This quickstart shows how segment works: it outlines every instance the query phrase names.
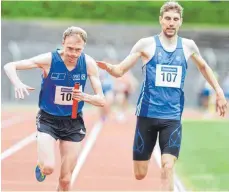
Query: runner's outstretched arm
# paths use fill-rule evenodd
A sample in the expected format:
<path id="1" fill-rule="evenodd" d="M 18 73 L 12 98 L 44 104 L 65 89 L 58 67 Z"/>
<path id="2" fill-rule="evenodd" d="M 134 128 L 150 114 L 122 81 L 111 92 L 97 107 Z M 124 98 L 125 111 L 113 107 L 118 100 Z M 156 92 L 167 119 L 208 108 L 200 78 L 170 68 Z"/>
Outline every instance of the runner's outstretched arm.
<path id="1" fill-rule="evenodd" d="M 109 74 L 115 77 L 120 77 L 124 75 L 127 71 L 135 65 L 140 57 L 142 56 L 143 52 L 142 53 L 143 47 L 143 41 L 141 40 L 139 40 L 134 46 L 131 51 L 129 55 L 120 63 L 115 65 L 101 61 L 97 61 L 97 65 L 102 69 L 106 70 Z"/>
<path id="2" fill-rule="evenodd" d="M 227 108 L 227 102 L 224 95 L 223 91 L 218 82 L 212 70 L 206 62 L 202 57 L 197 46 L 194 41 L 192 41 L 191 48 L 193 53 L 191 57 L 193 61 L 196 65 L 199 70 L 207 81 L 215 91 L 216 95 L 216 110 L 220 112 L 220 116 L 224 116 L 226 112 Z"/>
<path id="3" fill-rule="evenodd" d="M 12 62 L 7 63 L 4 67 L 4 69 L 7 75 L 14 86 L 15 88 L 15 98 L 25 99 L 24 98 L 24 94 L 25 92 L 28 96 L 29 94 L 28 90 L 33 90 L 35 89 L 31 87 L 24 84 L 19 78 L 16 72 L 16 70 L 25 70 L 35 68 L 43 68 L 47 67 L 51 65 L 51 53 L 45 53 L 29 59 Z"/>

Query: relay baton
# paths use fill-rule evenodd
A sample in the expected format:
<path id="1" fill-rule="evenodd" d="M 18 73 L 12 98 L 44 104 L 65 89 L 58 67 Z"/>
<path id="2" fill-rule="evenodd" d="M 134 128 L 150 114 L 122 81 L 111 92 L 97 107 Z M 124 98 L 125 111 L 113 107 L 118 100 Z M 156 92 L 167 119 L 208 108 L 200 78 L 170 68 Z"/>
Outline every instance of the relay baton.
<path id="1" fill-rule="evenodd" d="M 78 118 L 77 117 L 78 105 L 78 101 L 74 99 L 73 98 L 72 112 L 71 118 L 74 119 Z M 74 89 L 79 89 L 80 85 L 81 84 L 77 83 L 74 85 Z"/>

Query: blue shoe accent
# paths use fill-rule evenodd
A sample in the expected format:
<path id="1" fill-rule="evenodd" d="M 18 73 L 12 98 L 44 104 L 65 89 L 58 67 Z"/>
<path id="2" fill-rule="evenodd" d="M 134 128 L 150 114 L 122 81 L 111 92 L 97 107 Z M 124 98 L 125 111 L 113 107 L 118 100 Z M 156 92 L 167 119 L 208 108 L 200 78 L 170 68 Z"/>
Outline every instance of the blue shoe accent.
<path id="1" fill-rule="evenodd" d="M 37 165 L 35 170 L 35 174 L 37 181 L 42 182 L 45 180 L 46 176 L 46 175 L 43 174 L 40 169 L 39 165 Z"/>

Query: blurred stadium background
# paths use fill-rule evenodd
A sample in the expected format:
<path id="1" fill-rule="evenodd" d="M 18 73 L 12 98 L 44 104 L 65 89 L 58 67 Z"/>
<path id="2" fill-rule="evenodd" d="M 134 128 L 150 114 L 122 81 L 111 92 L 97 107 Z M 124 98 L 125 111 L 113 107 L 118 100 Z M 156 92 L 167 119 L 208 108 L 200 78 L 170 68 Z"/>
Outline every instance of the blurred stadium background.
<path id="1" fill-rule="evenodd" d="M 13 89 L 10 83 L 4 72 L 3 67 L 7 62 L 28 58 L 42 53 L 51 51 L 61 46 L 61 40 L 63 31 L 68 27 L 72 25 L 84 28 L 88 34 L 88 42 L 86 46 L 85 52 L 98 60 L 109 58 L 119 62 L 127 56 L 131 48 L 140 38 L 158 34 L 161 28 L 157 22 L 160 8 L 163 2 L 83 2 L 18 2 L 2 1 L 2 25 L 1 80 L 2 113 L 9 104 L 14 105 L 37 104 L 40 85 L 40 81 L 41 71 L 37 69 L 29 72 L 18 71 L 18 74 L 22 81 L 37 89 L 28 97 L 22 101 L 15 101 Z M 177 164 L 177 168 L 178 174 L 187 189 L 194 190 L 229 190 L 229 139 L 229 120 L 217 120 L 212 119 L 208 120 L 184 120 L 183 145 L 181 151 L 181 157 Z M 229 73 L 229 2 L 218 1 L 190 2 L 180 2 L 184 7 L 184 25 L 181 29 L 179 35 L 184 37 L 193 39 L 199 47 L 203 56 L 217 75 L 220 83 L 222 86 Z M 197 118 L 195 114 L 201 114 L 200 101 L 200 94 L 204 87 L 205 81 L 193 63 L 189 62 L 188 67 L 189 67 L 185 85 L 186 109 L 193 110 L 193 118 Z M 137 79 L 141 82 L 141 77 L 140 62 L 132 70 Z M 131 102 L 134 106 L 137 100 L 139 91 L 136 91 L 131 97 Z M 91 87 L 87 86 L 86 92 L 91 92 Z"/>

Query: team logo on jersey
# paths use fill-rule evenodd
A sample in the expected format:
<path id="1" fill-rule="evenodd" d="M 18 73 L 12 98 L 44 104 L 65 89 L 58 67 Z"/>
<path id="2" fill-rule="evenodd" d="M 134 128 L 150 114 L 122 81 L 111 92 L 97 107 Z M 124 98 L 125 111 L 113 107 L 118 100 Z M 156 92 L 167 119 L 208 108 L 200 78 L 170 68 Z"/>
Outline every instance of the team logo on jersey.
<path id="1" fill-rule="evenodd" d="M 158 52 L 157 56 L 158 54 L 158 61 L 160 62 L 162 58 L 162 53 L 160 52 Z"/>
<path id="2" fill-rule="evenodd" d="M 180 56 L 176 56 L 175 60 L 176 58 L 176 61 L 180 61 L 181 59 L 181 57 Z"/>
<path id="3" fill-rule="evenodd" d="M 158 52 L 158 57 L 162 57 L 162 53 L 160 52 Z"/>
<path id="4" fill-rule="evenodd" d="M 73 76 L 73 80 L 76 81 L 76 80 L 80 80 L 80 75 L 78 74 L 74 74 Z"/>
<path id="5" fill-rule="evenodd" d="M 86 78 L 86 74 L 82 74 L 81 77 L 82 80 L 85 80 Z"/>
<path id="6" fill-rule="evenodd" d="M 54 80 L 64 80 L 66 75 L 66 73 L 52 73 L 51 75 L 51 79 Z"/>
<path id="7" fill-rule="evenodd" d="M 81 129 L 79 132 L 81 134 L 85 135 L 87 133 Z"/>

